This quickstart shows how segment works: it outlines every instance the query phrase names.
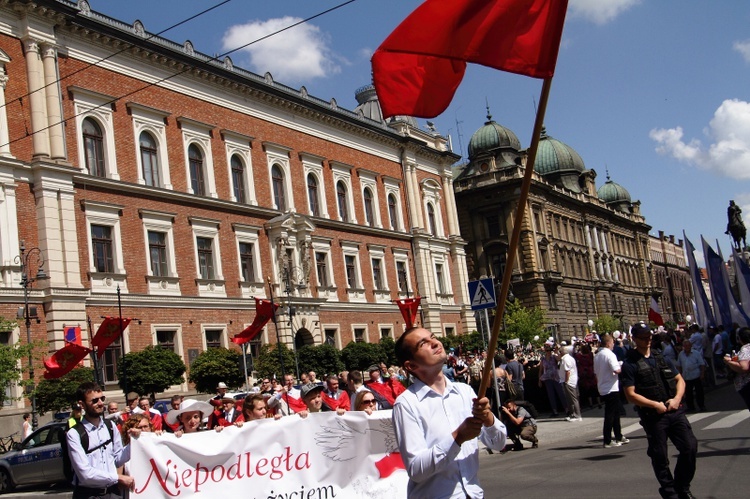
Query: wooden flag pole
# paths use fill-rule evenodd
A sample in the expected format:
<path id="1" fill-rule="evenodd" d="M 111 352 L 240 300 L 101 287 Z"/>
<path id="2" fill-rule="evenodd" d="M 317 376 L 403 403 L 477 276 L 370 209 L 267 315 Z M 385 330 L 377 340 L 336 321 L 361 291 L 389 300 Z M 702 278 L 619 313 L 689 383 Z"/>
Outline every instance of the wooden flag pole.
<path id="1" fill-rule="evenodd" d="M 520 234 L 531 184 L 535 160 L 538 147 L 550 90 L 552 77 L 544 79 L 530 147 L 514 222 L 513 230 L 506 258 L 506 264 L 499 297 L 498 296 L 495 316 L 488 345 L 487 358 L 482 373 L 482 377 L 478 394 L 482 398 L 494 376 L 491 372 L 501 323 L 510 286 L 512 272 L 520 239 Z"/>

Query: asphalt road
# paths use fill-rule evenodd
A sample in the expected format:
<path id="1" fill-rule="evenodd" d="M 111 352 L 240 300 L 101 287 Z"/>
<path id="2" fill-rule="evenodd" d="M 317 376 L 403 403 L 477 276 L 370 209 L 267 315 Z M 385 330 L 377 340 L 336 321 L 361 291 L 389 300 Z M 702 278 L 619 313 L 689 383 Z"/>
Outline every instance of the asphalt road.
<path id="1" fill-rule="evenodd" d="M 577 498 L 658 498 L 658 483 L 655 478 L 646 452 L 647 443 L 632 406 L 627 405 L 627 416 L 622 419 L 623 432 L 631 442 L 618 448 L 606 449 L 602 447 L 602 423 L 603 409 L 593 409 L 583 412 L 583 422 L 568 422 L 561 420 L 541 419 L 538 426 L 539 449 L 531 449 L 528 441 L 524 451 L 490 455 L 484 451 L 480 457 L 480 479 L 487 498 Z M 691 489 L 696 498 L 746 498 L 750 489 L 750 414 L 731 385 L 725 384 L 706 395 L 707 412 L 688 414 L 699 445 L 696 474 Z M 670 444 L 670 461 L 673 469 L 676 458 L 674 447 Z"/>

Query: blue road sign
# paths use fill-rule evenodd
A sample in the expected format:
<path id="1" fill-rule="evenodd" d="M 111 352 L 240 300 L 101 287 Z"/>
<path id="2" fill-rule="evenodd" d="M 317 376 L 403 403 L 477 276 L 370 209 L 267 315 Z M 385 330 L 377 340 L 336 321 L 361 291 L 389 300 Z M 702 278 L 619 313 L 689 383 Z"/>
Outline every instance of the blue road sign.
<path id="1" fill-rule="evenodd" d="M 471 306 L 472 310 L 479 310 L 496 307 L 496 301 L 493 279 L 491 278 L 482 279 L 468 282 L 469 296 L 471 300 Z"/>

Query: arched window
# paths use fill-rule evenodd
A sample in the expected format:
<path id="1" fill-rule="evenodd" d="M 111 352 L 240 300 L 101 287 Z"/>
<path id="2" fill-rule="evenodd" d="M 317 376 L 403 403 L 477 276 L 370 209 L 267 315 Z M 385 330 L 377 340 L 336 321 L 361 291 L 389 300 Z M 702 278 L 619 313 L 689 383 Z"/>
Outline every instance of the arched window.
<path id="1" fill-rule="evenodd" d="M 348 215 L 347 198 L 347 194 L 346 187 L 343 182 L 339 181 L 336 186 L 339 215 L 342 221 L 348 221 L 349 219 Z"/>
<path id="2" fill-rule="evenodd" d="M 200 149 L 195 144 L 191 144 L 188 149 L 189 165 L 191 180 L 191 186 L 194 194 L 205 196 L 205 188 L 203 164 L 203 155 Z"/>
<path id="3" fill-rule="evenodd" d="M 84 146 L 86 168 L 91 175 L 102 177 L 106 177 L 106 172 L 105 168 L 103 142 L 103 136 L 101 128 L 92 118 L 84 118 L 82 125 L 82 131 Z"/>
<path id="4" fill-rule="evenodd" d="M 428 226 L 430 234 L 437 236 L 437 229 L 434 206 L 430 203 L 427 204 Z"/>
<path id="5" fill-rule="evenodd" d="M 286 207 L 284 187 L 284 180 L 281 168 L 277 164 L 272 166 L 271 173 L 274 201 L 278 210 L 285 211 Z"/>
<path id="6" fill-rule="evenodd" d="M 374 226 L 374 219 L 373 198 L 371 190 L 365 187 L 363 195 L 365 215 L 365 220 L 367 225 Z"/>
<path id="7" fill-rule="evenodd" d="M 139 140 L 141 161 L 143 170 L 143 177 L 146 185 L 160 187 L 159 168 L 157 150 L 157 142 L 149 132 L 141 132 Z"/>
<path id="8" fill-rule="evenodd" d="M 398 229 L 397 207 L 397 203 L 395 195 L 391 193 L 389 194 L 387 199 L 388 201 L 388 210 L 390 222 L 390 227 L 394 230 Z"/>
<path id="9" fill-rule="evenodd" d="M 230 164 L 234 197 L 237 202 L 242 203 L 246 203 L 245 190 L 245 169 L 244 164 L 238 155 L 235 154 L 231 157 Z"/>
<path id="10" fill-rule="evenodd" d="M 310 172 L 307 177 L 307 185 L 309 204 L 310 214 L 314 216 L 320 216 L 319 202 L 318 189 L 318 182 L 316 176 Z"/>

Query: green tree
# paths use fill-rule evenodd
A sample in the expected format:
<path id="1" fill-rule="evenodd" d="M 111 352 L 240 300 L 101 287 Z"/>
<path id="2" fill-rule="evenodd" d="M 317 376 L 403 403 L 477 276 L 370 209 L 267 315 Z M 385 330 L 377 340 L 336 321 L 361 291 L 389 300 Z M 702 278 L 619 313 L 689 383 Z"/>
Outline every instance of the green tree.
<path id="1" fill-rule="evenodd" d="M 607 314 L 604 314 L 597 317 L 594 321 L 593 329 L 597 331 L 600 334 L 611 333 L 621 328 L 621 321 L 611 315 Z"/>
<path id="2" fill-rule="evenodd" d="M 182 377 L 186 370 L 186 366 L 180 357 L 172 350 L 151 345 L 140 351 L 127 353 L 118 367 L 119 386 L 125 391 L 134 391 L 142 395 L 149 394 L 154 398 L 156 393 L 162 392 L 171 386 L 184 382 Z M 128 386 L 123 386 L 126 381 Z"/>
<path id="3" fill-rule="evenodd" d="M 518 338 L 523 345 L 533 340 L 534 336 L 542 334 L 544 328 L 545 318 L 544 311 L 539 307 L 528 308 L 523 306 L 519 300 L 507 302 L 505 320 L 505 331 L 500 336 L 503 344 L 511 339 Z"/>
<path id="4" fill-rule="evenodd" d="M 340 372 L 344 369 L 344 365 L 341 359 L 341 352 L 333 346 L 328 344 L 323 344 L 315 346 L 307 345 L 298 349 L 297 353 L 300 371 L 303 372 L 315 371 L 322 381 L 324 374 L 336 374 Z"/>
<path id="5" fill-rule="evenodd" d="M 366 371 L 369 366 L 376 363 L 386 361 L 387 357 L 381 344 L 360 342 L 351 341 L 341 352 L 341 357 L 345 365 L 347 370 L 357 370 Z"/>
<path id="6" fill-rule="evenodd" d="M 394 339 L 389 336 L 381 337 L 380 344 L 386 357 L 386 365 L 391 366 L 397 365 L 397 362 L 395 354 L 395 343 Z"/>
<path id="7" fill-rule="evenodd" d="M 17 400 L 18 398 L 9 396 L 4 388 L 10 385 L 17 384 L 23 386 L 28 385 L 29 381 L 22 379 L 23 373 L 28 370 L 28 366 L 22 367 L 20 361 L 28 359 L 30 352 L 33 356 L 34 345 L 16 342 L 15 344 L 10 345 L 0 344 L 0 408 L 6 402 Z M 14 329 L 18 325 L 13 321 L 8 321 L 0 316 L 0 331 L 6 332 Z"/>
<path id="8" fill-rule="evenodd" d="M 446 351 L 453 347 L 456 351 L 469 352 L 485 350 L 484 341 L 480 332 L 472 331 L 471 333 L 442 337 L 439 338 Z"/>
<path id="9" fill-rule="evenodd" d="M 40 415 L 43 415 L 47 412 L 58 412 L 68 409 L 75 401 L 75 394 L 78 387 L 81 383 L 94 381 L 94 369 L 85 367 L 76 367 L 62 377 L 54 379 L 42 379 L 38 385 L 35 392 L 36 396 L 37 409 Z"/>
<path id="10" fill-rule="evenodd" d="M 260 377 L 271 377 L 275 376 L 280 380 L 284 379 L 279 360 L 279 349 L 281 353 L 284 363 L 284 371 L 287 373 L 295 373 L 295 362 L 294 353 L 282 343 L 277 349 L 277 344 L 267 344 L 262 346 L 258 357 L 255 361 L 255 369 Z"/>
<path id="11" fill-rule="evenodd" d="M 225 382 L 232 390 L 245 384 L 244 371 L 240 370 L 242 355 L 239 351 L 225 348 L 211 348 L 198 355 L 190 366 L 189 381 L 194 383 L 197 391 L 203 393 L 214 393 L 219 382 Z"/>

